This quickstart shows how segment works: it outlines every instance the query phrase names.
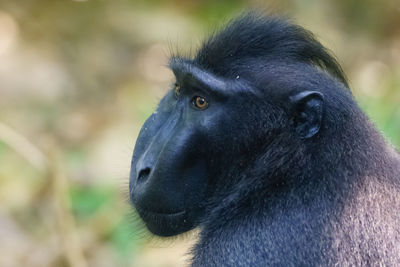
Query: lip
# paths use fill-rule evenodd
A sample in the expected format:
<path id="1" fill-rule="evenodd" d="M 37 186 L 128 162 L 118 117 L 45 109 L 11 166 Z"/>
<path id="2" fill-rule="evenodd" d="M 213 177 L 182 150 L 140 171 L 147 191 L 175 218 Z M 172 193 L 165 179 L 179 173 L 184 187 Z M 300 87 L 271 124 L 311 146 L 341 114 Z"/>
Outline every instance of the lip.
<path id="1" fill-rule="evenodd" d="M 136 208 L 138 212 L 146 215 L 155 216 L 172 217 L 181 216 L 185 214 L 187 212 L 184 210 L 175 212 L 167 213 L 161 212 L 157 212 L 149 210 L 143 209 L 136 207 Z"/>

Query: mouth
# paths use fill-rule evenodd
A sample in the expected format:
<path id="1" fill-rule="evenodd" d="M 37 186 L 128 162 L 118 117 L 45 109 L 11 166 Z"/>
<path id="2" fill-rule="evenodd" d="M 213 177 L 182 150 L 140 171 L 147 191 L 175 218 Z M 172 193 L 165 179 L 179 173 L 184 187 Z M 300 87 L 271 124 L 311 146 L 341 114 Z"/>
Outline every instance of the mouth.
<path id="1" fill-rule="evenodd" d="M 146 210 L 148 211 L 143 211 L 143 212 L 148 214 L 150 215 L 159 216 L 163 216 L 167 217 L 172 216 L 179 216 L 183 215 L 186 211 L 185 210 L 176 212 L 169 213 L 157 212 Z"/>
<path id="2" fill-rule="evenodd" d="M 189 219 L 190 217 L 187 211 L 184 210 L 182 211 L 167 213 L 157 212 L 141 209 L 136 206 L 136 209 L 141 218 L 151 233 L 159 236 L 166 237 L 173 236 L 187 231 L 193 228 L 193 222 Z"/>

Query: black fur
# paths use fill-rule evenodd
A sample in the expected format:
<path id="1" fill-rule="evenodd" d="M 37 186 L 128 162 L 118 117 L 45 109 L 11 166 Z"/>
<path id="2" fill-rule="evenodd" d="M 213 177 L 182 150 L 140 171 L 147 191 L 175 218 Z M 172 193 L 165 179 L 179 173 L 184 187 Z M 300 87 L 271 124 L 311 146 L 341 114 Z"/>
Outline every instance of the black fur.
<path id="1" fill-rule="evenodd" d="M 177 78 L 177 87 L 164 97 L 156 113 L 151 116 L 143 127 L 133 154 L 130 183 L 131 199 L 144 221 L 152 232 L 164 236 L 175 235 L 199 226 L 201 230 L 199 243 L 193 248 L 192 266 L 400 266 L 400 156 L 386 142 L 360 109 L 348 88 L 346 79 L 338 63 L 308 31 L 277 18 L 270 18 L 250 13 L 237 19 L 206 41 L 193 59 L 173 57 L 169 63 Z M 209 106 L 203 110 L 188 107 L 199 94 L 209 101 Z"/>

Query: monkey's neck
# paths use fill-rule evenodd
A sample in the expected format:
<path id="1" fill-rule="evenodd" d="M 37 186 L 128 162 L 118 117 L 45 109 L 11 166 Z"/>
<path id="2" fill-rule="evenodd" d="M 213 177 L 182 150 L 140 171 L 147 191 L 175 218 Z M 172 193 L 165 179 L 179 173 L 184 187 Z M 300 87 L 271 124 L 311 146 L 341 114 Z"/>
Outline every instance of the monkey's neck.
<path id="1" fill-rule="evenodd" d="M 314 149 L 315 154 L 304 154 L 308 150 L 299 150 L 284 161 L 287 165 L 283 172 L 274 174 L 283 176 L 281 181 L 261 163 L 253 168 L 264 168 L 264 176 L 253 177 L 262 173 L 250 168 L 242 174 L 244 178 L 225 197 L 221 199 L 205 218 L 199 242 L 195 247 L 194 266 L 203 266 L 205 262 L 214 262 L 210 257 L 218 257 L 218 260 L 234 265 L 237 258 L 245 259 L 248 266 L 257 266 L 259 259 L 272 263 L 278 260 L 286 266 L 306 259 L 310 262 L 337 262 L 334 241 L 353 242 L 350 247 L 340 247 L 337 253 L 350 260 L 354 253 L 352 249 L 360 249 L 357 253 L 365 253 L 364 248 L 358 246 L 363 234 L 384 225 L 386 230 L 378 235 L 370 236 L 371 251 L 383 251 L 378 245 L 387 242 L 398 242 L 398 235 L 392 233 L 393 226 L 382 223 L 382 214 L 389 215 L 384 220 L 399 220 L 398 213 L 391 207 L 398 208 L 400 189 L 400 160 L 398 154 L 390 149 L 376 130 L 372 128 L 363 133 L 361 137 L 352 142 L 350 137 L 341 144 L 325 144 L 326 150 L 321 150 L 321 155 Z M 398 255 L 396 250 L 388 250 L 388 255 L 397 260 Z M 274 183 L 268 183 L 268 179 L 276 179 Z M 247 263 L 253 259 L 257 261 Z M 298 181 L 290 183 L 286 181 Z"/>
<path id="2" fill-rule="evenodd" d="M 279 142 L 271 143 L 265 153 L 252 164 L 245 169 L 235 170 L 239 177 L 223 177 L 225 181 L 237 180 L 232 188 L 215 199 L 207 213 L 205 225 L 207 225 L 207 221 L 222 221 L 215 218 L 223 218 L 235 220 L 239 217 L 247 217 L 261 212 L 267 217 L 286 209 L 294 209 L 301 203 L 301 208 L 314 203 L 324 203 L 323 207 L 330 207 L 339 211 L 347 199 L 369 179 L 377 179 L 390 181 L 395 179 L 390 177 L 400 176 L 400 166 L 398 160 L 388 154 L 388 146 L 377 130 L 365 119 L 364 123 L 348 121 L 349 125 L 342 125 L 340 130 L 327 135 L 325 140 L 321 139 L 308 146 L 302 146 L 295 143 L 283 147 Z M 214 222 L 213 227 L 217 227 Z"/>

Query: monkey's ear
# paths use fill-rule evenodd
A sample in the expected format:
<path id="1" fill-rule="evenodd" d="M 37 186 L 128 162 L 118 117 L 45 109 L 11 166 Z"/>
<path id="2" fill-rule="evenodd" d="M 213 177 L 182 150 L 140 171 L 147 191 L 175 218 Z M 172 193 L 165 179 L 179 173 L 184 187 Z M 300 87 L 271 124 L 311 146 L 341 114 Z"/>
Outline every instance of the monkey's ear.
<path id="1" fill-rule="evenodd" d="M 296 132 L 300 137 L 305 139 L 310 138 L 315 135 L 319 131 L 321 124 L 323 113 L 323 94 L 319 92 L 315 91 L 305 91 L 295 94 L 289 98 L 289 100 L 292 106 L 292 113 L 294 117 L 294 124 Z"/>

